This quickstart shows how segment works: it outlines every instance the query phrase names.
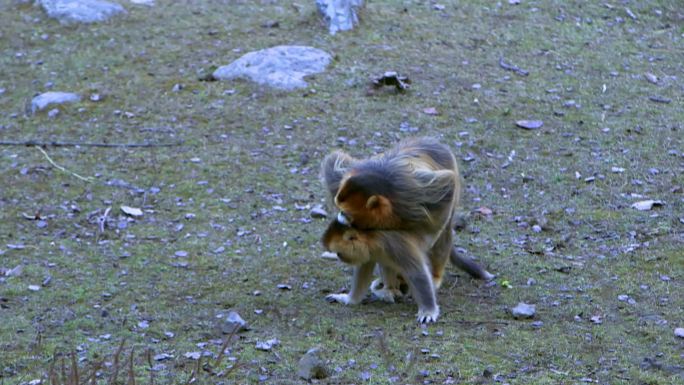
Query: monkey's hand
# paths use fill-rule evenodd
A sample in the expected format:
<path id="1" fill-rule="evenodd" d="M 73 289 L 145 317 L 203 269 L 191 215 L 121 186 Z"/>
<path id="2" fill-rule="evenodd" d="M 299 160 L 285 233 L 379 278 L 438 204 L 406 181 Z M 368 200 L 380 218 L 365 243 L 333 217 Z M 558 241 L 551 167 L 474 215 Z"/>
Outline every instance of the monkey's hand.
<path id="1" fill-rule="evenodd" d="M 341 303 L 347 305 L 354 305 L 360 303 L 360 301 L 354 300 L 350 294 L 345 293 L 341 293 L 339 294 L 331 294 L 326 296 L 326 300 L 331 303 L 338 302 L 336 303 Z"/>
<path id="2" fill-rule="evenodd" d="M 434 309 L 419 309 L 417 318 L 418 322 L 422 323 L 427 324 L 427 323 L 436 322 L 437 319 L 439 315 L 439 307 L 435 307 Z"/>

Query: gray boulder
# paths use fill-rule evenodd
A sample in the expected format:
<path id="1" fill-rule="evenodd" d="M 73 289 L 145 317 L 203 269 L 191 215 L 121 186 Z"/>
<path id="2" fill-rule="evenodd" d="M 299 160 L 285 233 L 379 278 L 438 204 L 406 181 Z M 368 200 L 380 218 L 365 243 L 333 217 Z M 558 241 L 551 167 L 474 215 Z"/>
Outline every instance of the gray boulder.
<path id="1" fill-rule="evenodd" d="M 65 92 L 54 92 L 50 91 L 39 95 L 33 98 L 31 104 L 31 109 L 32 113 L 39 111 L 44 109 L 50 105 L 59 104 L 80 102 L 81 98 L 78 94 Z"/>
<path id="2" fill-rule="evenodd" d="M 36 0 L 37 4 L 41 5 L 49 17 L 56 19 L 62 24 L 83 23 L 92 23 L 104 21 L 115 15 L 127 12 L 124 8 L 119 4 L 103 0 Z"/>
<path id="3" fill-rule="evenodd" d="M 357 9 L 363 6 L 363 0 L 315 0 L 319 11 L 321 13 L 328 24 L 330 34 L 334 35 L 339 31 L 351 30 L 358 22 L 358 18 L 356 13 Z"/>
<path id="4" fill-rule="evenodd" d="M 303 355 L 298 364 L 298 373 L 299 377 L 306 380 L 327 378 L 330 374 L 330 370 L 326 366 L 324 361 L 321 356 L 321 352 L 319 348 L 312 348 Z"/>
<path id="5" fill-rule="evenodd" d="M 213 73 L 213 77 L 219 80 L 229 80 L 239 78 L 245 78 L 260 84 L 283 90 L 292 90 L 309 86 L 304 80 L 305 76 L 323 72 L 332 58 L 328 53 L 312 47 L 302 46 L 276 46 L 271 48 L 248 53 L 226 66 L 221 66 Z"/>

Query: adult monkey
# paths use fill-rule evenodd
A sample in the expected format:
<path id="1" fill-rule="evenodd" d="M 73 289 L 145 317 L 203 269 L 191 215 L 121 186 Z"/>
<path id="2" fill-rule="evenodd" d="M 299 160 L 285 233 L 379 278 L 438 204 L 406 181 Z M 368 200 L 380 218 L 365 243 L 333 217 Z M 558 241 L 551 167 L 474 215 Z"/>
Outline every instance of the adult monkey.
<path id="1" fill-rule="evenodd" d="M 401 279 L 407 282 L 419 307 L 418 320 L 422 323 L 435 322 L 439 314 L 435 291 L 440 287 L 447 259 L 477 278 L 492 279 L 492 275 L 468 258 L 455 252 L 453 245 L 452 222 L 460 194 L 460 180 L 455 158 L 450 150 L 433 138 L 416 138 L 402 141 L 395 147 L 383 154 L 364 160 L 358 160 L 341 151 L 333 152 L 323 160 L 321 172 L 323 182 L 340 211 L 325 233 L 322 240 L 326 248 L 337 253 L 342 261 L 355 266 L 352 288 L 350 294 L 333 294 L 328 296 L 328 300 L 349 304 L 359 303 L 370 285 L 375 264 L 380 264 L 383 284 L 383 290 L 378 289 L 380 281 L 373 282 L 373 290 L 383 298 L 392 301 Z"/>

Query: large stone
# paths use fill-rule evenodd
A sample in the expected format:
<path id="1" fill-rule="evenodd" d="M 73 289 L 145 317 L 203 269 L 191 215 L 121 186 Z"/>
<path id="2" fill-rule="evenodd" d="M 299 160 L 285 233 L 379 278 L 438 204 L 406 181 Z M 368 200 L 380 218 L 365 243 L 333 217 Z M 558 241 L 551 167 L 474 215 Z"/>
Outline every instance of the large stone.
<path id="1" fill-rule="evenodd" d="M 321 352 L 319 348 L 312 348 L 303 355 L 298 364 L 298 376 L 306 380 L 327 378 L 330 374 L 330 370 L 325 366 L 325 362 L 321 357 Z"/>
<path id="2" fill-rule="evenodd" d="M 44 109 L 50 105 L 59 104 L 80 102 L 81 98 L 78 94 L 65 92 L 54 92 L 52 91 L 41 94 L 37 96 L 32 99 L 31 108 L 33 113 Z"/>
<path id="3" fill-rule="evenodd" d="M 117 14 L 126 13 L 125 9 L 119 4 L 103 0 L 38 0 L 35 2 L 41 5 L 49 17 L 57 19 L 62 24 L 102 22 Z"/>
<path id="4" fill-rule="evenodd" d="M 356 13 L 357 9 L 363 6 L 363 0 L 315 0 L 319 11 L 324 17 L 328 25 L 330 34 L 334 35 L 339 31 L 351 30 L 358 22 L 358 18 Z"/>
<path id="5" fill-rule="evenodd" d="M 322 72 L 330 62 L 331 57 L 328 53 L 312 47 L 302 46 L 278 46 L 248 53 L 226 66 L 219 67 L 213 74 L 216 79 L 225 80 L 240 78 L 246 78 L 263 85 L 285 90 L 292 90 L 309 86 L 304 80 L 305 76 Z"/>

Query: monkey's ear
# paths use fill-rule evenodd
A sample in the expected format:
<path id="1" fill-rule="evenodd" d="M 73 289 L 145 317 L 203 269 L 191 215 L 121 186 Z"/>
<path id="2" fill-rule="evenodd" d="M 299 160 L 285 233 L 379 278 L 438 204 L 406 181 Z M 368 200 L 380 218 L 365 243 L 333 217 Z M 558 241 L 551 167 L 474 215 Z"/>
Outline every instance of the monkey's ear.
<path id="1" fill-rule="evenodd" d="M 369 209 L 373 209 L 389 205 L 389 199 L 381 195 L 372 195 L 367 199 L 366 204 L 366 208 Z"/>

